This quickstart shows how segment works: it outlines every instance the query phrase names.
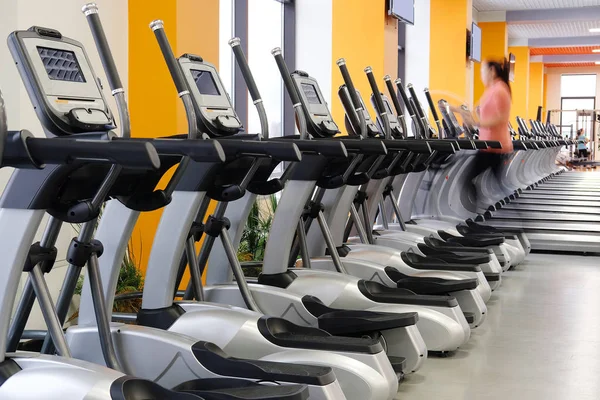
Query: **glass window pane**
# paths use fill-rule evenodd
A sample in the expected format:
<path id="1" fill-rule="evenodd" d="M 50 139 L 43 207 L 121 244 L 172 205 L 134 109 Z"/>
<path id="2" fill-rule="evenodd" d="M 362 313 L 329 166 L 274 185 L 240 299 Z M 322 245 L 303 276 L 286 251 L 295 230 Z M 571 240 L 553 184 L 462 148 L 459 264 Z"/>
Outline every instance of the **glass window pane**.
<path id="1" fill-rule="evenodd" d="M 248 61 L 258 88 L 263 100 L 269 123 L 269 133 L 271 137 L 281 136 L 283 123 L 283 83 L 275 62 L 270 51 L 277 46 L 283 48 L 283 6 L 280 2 L 273 0 L 248 0 Z M 260 132 L 260 122 L 252 100 L 248 94 L 248 121 L 247 132 L 256 133 Z"/>
<path id="2" fill-rule="evenodd" d="M 234 35 L 233 28 L 233 22 L 234 18 L 233 9 L 233 0 L 220 0 L 219 7 L 219 72 L 225 89 L 233 99 L 233 54 L 228 42 Z"/>
<path id="3" fill-rule="evenodd" d="M 561 97 L 596 97 L 596 74 L 569 74 L 561 76 Z"/>
<path id="4" fill-rule="evenodd" d="M 576 135 L 576 130 L 583 127 L 586 136 L 590 137 L 593 128 L 591 115 L 595 107 L 595 98 L 585 98 L 581 99 L 574 98 L 576 99 L 562 99 L 561 109 L 566 110 L 561 113 L 562 117 L 562 121 L 561 125 L 572 125 L 573 135 Z M 561 131 L 563 135 L 571 135 L 571 128 L 562 126 Z M 588 110 L 588 112 L 583 112 L 584 110 Z"/>

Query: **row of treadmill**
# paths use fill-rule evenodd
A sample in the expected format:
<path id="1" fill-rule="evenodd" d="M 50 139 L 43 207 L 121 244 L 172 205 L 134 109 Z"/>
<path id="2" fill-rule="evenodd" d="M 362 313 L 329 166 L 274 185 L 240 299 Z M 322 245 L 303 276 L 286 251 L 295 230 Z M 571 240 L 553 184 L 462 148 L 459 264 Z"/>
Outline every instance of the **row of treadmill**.
<path id="1" fill-rule="evenodd" d="M 83 45 L 51 28 L 36 27 L 11 33 L 7 43 L 47 138 L 39 138 L 24 130 L 7 131 L 5 118 L 0 118 L 2 165 L 15 168 L 0 201 L 0 249 L 5 263 L 0 276 L 0 399 L 200 399 L 371 400 L 396 398 L 401 378 L 420 369 L 428 356 L 449 355 L 468 342 L 472 331 L 484 322 L 492 291 L 500 289 L 503 273 L 524 260 L 531 246 L 523 230 L 496 224 L 498 212 L 507 212 L 548 176 L 559 179 L 553 157 L 565 142 L 557 139 L 554 127 L 519 120 L 521 137 L 499 183 L 481 176 L 475 186 L 468 168 L 478 150 L 499 147 L 499 143 L 472 139 L 470 128 L 462 128 L 443 100 L 436 106 L 425 91 L 436 125 L 430 123 L 413 87 L 384 77 L 388 97 L 381 92 L 371 68 L 364 69 L 372 90 L 370 100 L 378 114 L 373 120 L 342 59 L 337 62 L 345 83 L 338 92 L 347 114 L 343 123 L 349 135 L 341 137 L 316 80 L 304 71 L 289 72 L 280 48 L 272 51 L 294 109 L 299 134 L 269 139 L 267 115 L 238 38 L 229 41 L 260 118 L 260 134 L 245 133 L 214 66 L 193 53 L 175 59 L 160 19 L 150 23 L 186 112 L 188 134 L 152 139 L 132 138 L 125 95 L 94 3 L 83 7 L 120 116 L 118 129 Z M 141 310 L 134 316 L 112 313 L 121 264 L 140 213 L 163 209 L 146 270 Z M 259 195 L 280 195 L 258 278 L 247 278 L 236 254 L 252 207 Z M 68 268 L 58 300 L 53 301 L 45 281 L 57 258 L 56 240 L 63 224 L 82 224 L 67 251 Z M 77 323 L 63 328 L 80 274 L 86 270 Z M 40 333 L 24 330 L 36 300 L 41 308 L 48 330 Z M 16 292 L 22 272 L 29 273 L 21 295 Z M 186 291 L 179 291 L 185 270 L 191 276 Z M 175 170 L 161 190 L 156 186 L 170 169 Z M 42 221 L 46 221 L 40 241 L 33 243 Z M 416 135 L 408 139 L 409 125 Z"/>

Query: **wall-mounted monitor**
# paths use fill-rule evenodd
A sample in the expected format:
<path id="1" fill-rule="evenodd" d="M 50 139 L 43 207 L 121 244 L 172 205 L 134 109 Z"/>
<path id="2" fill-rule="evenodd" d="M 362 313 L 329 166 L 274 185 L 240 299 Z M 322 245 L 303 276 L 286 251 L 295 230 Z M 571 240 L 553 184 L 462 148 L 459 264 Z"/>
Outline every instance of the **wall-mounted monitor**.
<path id="1" fill-rule="evenodd" d="M 414 13 L 414 0 L 388 0 L 388 15 L 393 16 L 402 22 L 412 25 L 414 25 L 415 14 Z"/>
<path id="2" fill-rule="evenodd" d="M 516 58 L 514 54 L 512 53 L 510 53 L 509 58 L 509 65 L 510 63 L 509 70 L 509 80 L 510 82 L 514 82 L 515 74 L 515 68 Z"/>
<path id="3" fill-rule="evenodd" d="M 470 42 L 470 49 L 469 56 L 470 54 L 470 59 L 476 62 L 481 62 L 481 43 L 482 45 L 481 29 L 476 23 L 472 23 L 471 37 Z"/>

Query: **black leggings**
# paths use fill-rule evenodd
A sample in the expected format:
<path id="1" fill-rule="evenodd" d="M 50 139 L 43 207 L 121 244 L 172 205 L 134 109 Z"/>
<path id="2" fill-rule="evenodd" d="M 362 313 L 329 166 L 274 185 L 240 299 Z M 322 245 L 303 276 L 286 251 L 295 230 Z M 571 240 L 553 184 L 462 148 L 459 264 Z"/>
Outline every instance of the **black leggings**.
<path id="1" fill-rule="evenodd" d="M 579 149 L 578 152 L 578 157 L 583 158 L 587 158 L 588 156 L 588 149 Z"/>
<path id="2" fill-rule="evenodd" d="M 484 172 L 489 168 L 491 168 L 494 175 L 500 181 L 502 169 L 504 162 L 508 157 L 510 155 L 506 154 L 494 153 L 479 151 L 475 158 L 475 161 L 472 168 L 472 176 L 473 178 L 479 175 Z"/>

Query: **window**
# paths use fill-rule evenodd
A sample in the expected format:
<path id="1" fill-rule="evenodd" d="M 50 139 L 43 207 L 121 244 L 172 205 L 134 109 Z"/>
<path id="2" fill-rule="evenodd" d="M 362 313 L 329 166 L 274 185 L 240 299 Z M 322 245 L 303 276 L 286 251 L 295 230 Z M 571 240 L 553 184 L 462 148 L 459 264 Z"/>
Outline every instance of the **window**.
<path id="1" fill-rule="evenodd" d="M 261 95 L 269 123 L 269 133 L 271 137 L 282 136 L 283 124 L 283 82 L 276 64 L 270 51 L 276 47 L 283 48 L 283 6 L 280 2 L 272 0 L 248 0 L 248 57 L 249 65 Z M 260 132 L 260 121 L 251 98 L 248 93 L 248 113 L 247 132 L 256 133 Z"/>
<path id="2" fill-rule="evenodd" d="M 224 88 L 234 101 L 233 80 L 233 54 L 228 42 L 234 35 L 234 9 L 233 0 L 220 0 L 219 7 L 219 74 L 222 80 Z"/>
<path id="3" fill-rule="evenodd" d="M 570 97 L 596 97 L 596 74 L 566 74 L 561 76 L 561 98 Z"/>

